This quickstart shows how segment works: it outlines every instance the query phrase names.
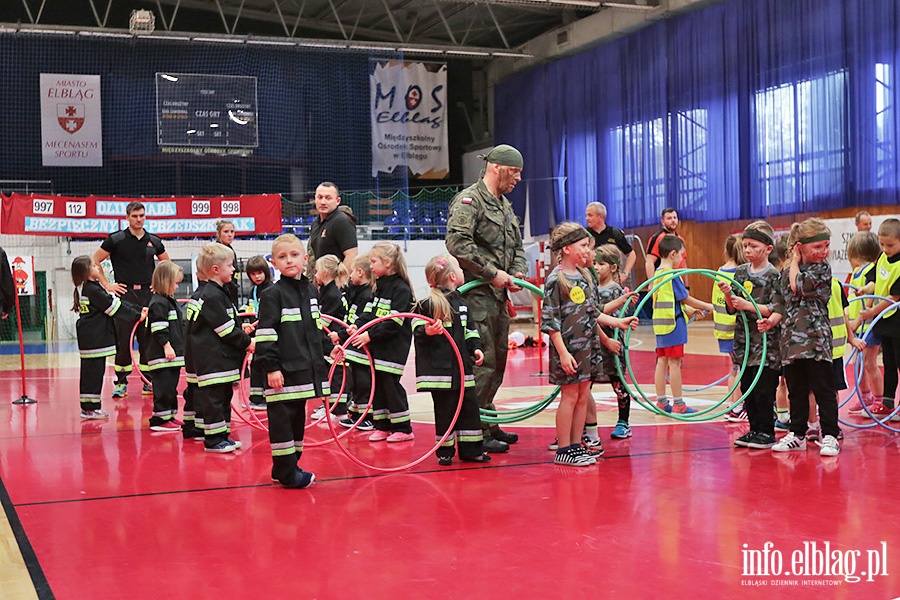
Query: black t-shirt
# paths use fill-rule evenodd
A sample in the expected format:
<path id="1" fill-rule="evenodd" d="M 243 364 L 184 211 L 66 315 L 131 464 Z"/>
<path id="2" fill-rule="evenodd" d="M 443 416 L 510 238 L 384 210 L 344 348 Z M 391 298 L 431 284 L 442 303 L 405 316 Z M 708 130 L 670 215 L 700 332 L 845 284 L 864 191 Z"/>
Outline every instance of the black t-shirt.
<path id="1" fill-rule="evenodd" d="M 358 247 L 356 227 L 350 218 L 342 210 L 336 209 L 328 214 L 324 220 L 317 218 L 311 226 L 310 231 L 309 245 L 315 258 L 320 258 L 329 254 L 335 255 L 342 261 L 347 250 Z"/>
<path id="2" fill-rule="evenodd" d="M 143 236 L 139 239 L 133 235 L 129 228 L 110 234 L 101 245 L 101 249 L 109 253 L 117 283 L 132 285 L 150 285 L 155 267 L 155 257 L 164 253 L 165 249 L 162 240 L 158 237 L 145 231 Z"/>
<path id="3" fill-rule="evenodd" d="M 613 226 L 607 225 L 603 231 L 599 233 L 590 228 L 587 228 L 588 231 L 596 241 L 596 247 L 606 244 L 613 244 L 617 246 L 625 256 L 634 251 L 631 245 L 627 240 L 623 231 Z"/>

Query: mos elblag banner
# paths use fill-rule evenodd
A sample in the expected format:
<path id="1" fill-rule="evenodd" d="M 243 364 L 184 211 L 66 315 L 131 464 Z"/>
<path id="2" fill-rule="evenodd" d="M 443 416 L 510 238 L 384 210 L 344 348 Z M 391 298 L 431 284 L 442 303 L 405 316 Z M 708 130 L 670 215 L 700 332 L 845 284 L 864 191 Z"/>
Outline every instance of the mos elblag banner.
<path id="1" fill-rule="evenodd" d="M 103 167 L 100 75 L 54 74 L 41 73 L 40 78 L 40 89 L 42 162 L 43 166 L 66 167 Z"/>
<path id="2" fill-rule="evenodd" d="M 372 137 L 372 176 L 376 177 L 379 172 L 392 173 L 399 167 L 407 167 L 415 177 L 437 179 L 446 177 L 449 171 L 449 158 L 446 119 L 447 87 L 447 65 L 441 65 L 390 61 L 376 63 L 370 78 Z"/>

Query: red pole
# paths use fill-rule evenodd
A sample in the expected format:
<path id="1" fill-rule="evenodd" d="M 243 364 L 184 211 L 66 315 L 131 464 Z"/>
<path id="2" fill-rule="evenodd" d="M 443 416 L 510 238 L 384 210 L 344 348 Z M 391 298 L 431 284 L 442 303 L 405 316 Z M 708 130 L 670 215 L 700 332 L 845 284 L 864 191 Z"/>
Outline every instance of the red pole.
<path id="1" fill-rule="evenodd" d="M 18 290 L 17 288 L 15 296 L 15 303 L 20 352 L 22 395 L 19 399 L 14 400 L 12 404 L 27 404 L 36 403 L 37 401 L 27 396 L 26 386 L 25 363 L 24 343 L 23 336 L 21 313 Z"/>

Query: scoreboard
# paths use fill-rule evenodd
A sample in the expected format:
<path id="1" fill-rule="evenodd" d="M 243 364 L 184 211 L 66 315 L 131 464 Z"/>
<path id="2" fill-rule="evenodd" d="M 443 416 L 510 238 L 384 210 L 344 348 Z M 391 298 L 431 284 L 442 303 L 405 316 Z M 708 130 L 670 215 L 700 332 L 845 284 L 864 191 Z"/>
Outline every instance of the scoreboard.
<path id="1" fill-rule="evenodd" d="M 258 146 L 257 105 L 257 77 L 170 73 L 156 73 L 157 117 L 158 145 L 166 152 L 180 152 L 212 154 L 231 153 L 226 149 L 236 149 L 238 154 L 248 154 Z"/>

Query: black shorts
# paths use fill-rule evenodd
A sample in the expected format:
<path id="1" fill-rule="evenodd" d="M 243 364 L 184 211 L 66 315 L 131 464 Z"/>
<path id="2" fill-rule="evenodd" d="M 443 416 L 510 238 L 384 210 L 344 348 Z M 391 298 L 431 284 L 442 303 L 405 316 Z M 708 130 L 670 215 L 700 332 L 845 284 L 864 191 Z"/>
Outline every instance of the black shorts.
<path id="1" fill-rule="evenodd" d="M 835 391 L 839 391 L 847 389 L 848 387 L 844 365 L 843 357 L 833 359 L 832 364 L 834 375 L 835 387 Z"/>

